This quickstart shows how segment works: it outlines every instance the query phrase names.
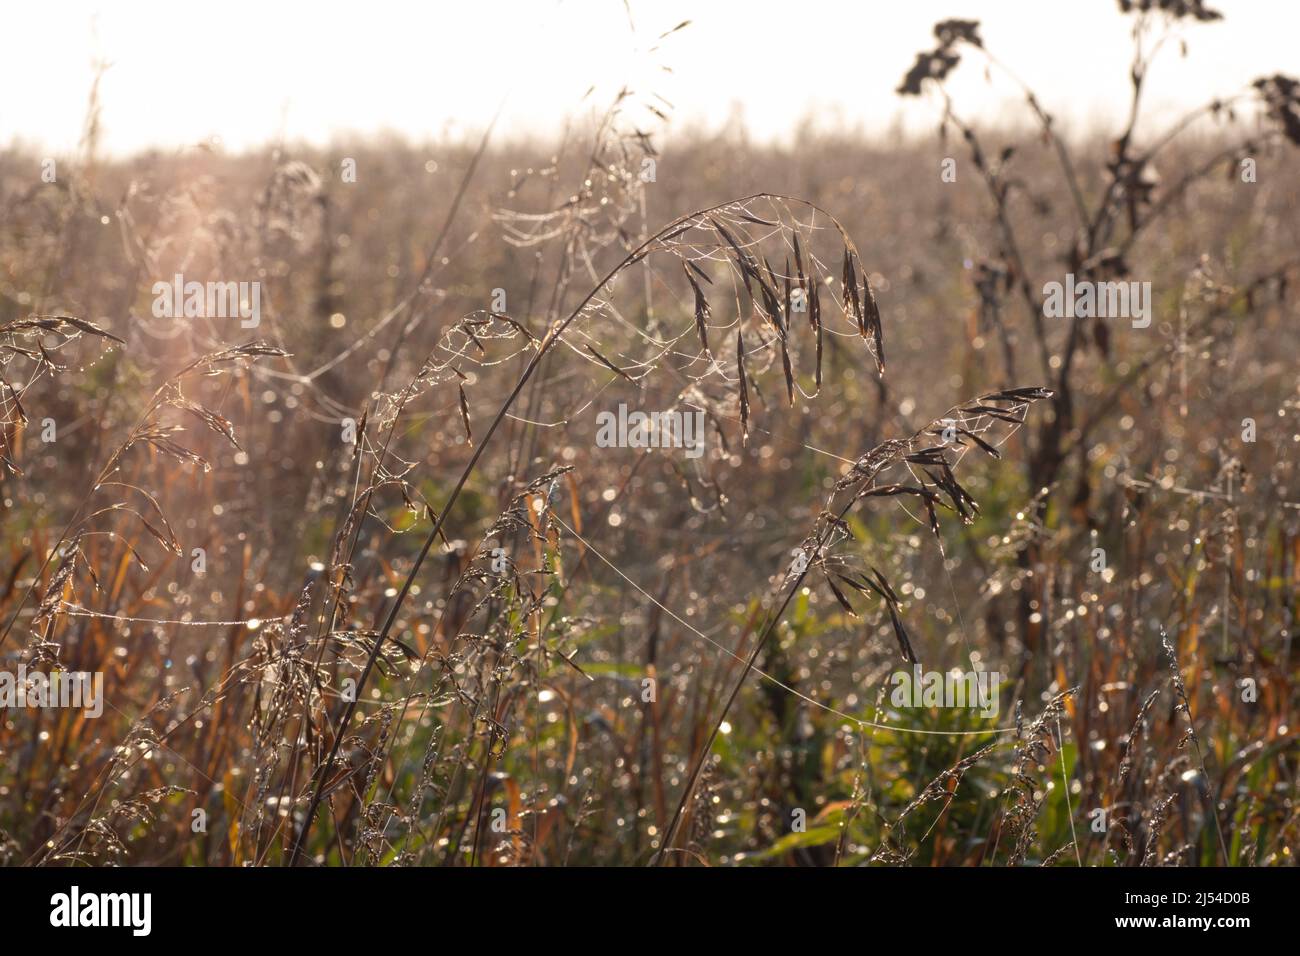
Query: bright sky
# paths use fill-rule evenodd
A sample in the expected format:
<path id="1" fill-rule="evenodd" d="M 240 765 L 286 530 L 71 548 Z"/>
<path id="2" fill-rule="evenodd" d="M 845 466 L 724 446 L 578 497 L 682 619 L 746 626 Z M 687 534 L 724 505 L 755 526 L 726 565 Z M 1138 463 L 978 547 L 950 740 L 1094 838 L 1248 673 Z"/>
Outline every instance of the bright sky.
<path id="1" fill-rule="evenodd" d="M 6 50 L 0 64 L 0 144 L 20 143 L 58 155 L 78 142 L 96 56 L 112 62 L 102 84 L 104 146 L 117 155 L 152 145 L 175 146 L 218 137 L 228 149 L 248 147 L 282 136 L 324 143 L 391 129 L 417 140 L 480 131 L 505 97 L 499 135 L 553 134 L 567 115 L 584 115 L 583 94 L 595 83 L 601 105 L 623 84 L 656 92 L 675 105 L 673 128 L 697 121 L 714 127 L 738 111 L 755 137 L 766 140 L 792 135 L 801 117 L 812 114 L 823 125 L 886 130 L 900 119 L 909 129 L 933 128 L 935 108 L 902 103 L 892 92 L 918 51 L 932 44 L 932 23 L 951 16 L 980 19 L 986 44 L 1039 92 L 1047 107 L 1076 129 L 1115 120 L 1127 104 L 1128 23 L 1113 0 L 632 0 L 631 17 L 621 0 L 471 0 L 276 3 L 227 0 L 207 3 L 66 1 L 7 3 L 0 15 Z M 1168 113 L 1231 92 L 1264 72 L 1300 73 L 1300 3 L 1295 0 L 1210 0 L 1228 19 L 1184 28 L 1191 50 L 1184 60 L 1174 42 L 1151 79 L 1149 107 Z M 986 118 L 1008 108 L 1013 91 L 1005 82 L 988 85 L 981 69 L 966 63 L 952 85 L 964 112 Z M 658 36 L 687 18 L 693 23 L 652 50 Z"/>

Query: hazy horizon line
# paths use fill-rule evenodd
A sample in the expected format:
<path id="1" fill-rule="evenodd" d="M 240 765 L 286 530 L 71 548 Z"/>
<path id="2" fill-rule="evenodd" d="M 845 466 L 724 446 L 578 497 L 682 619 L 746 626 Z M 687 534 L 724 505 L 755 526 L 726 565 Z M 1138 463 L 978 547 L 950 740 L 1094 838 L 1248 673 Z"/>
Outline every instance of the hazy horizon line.
<path id="1" fill-rule="evenodd" d="M 196 151 L 232 159 L 260 157 L 276 150 L 323 153 L 345 150 L 406 149 L 476 150 L 489 124 L 466 128 L 456 134 L 427 134 L 421 138 L 398 128 L 382 128 L 354 132 L 334 131 L 326 136 L 299 135 L 229 147 L 218 137 L 186 144 L 155 143 L 128 150 L 101 147 L 94 152 L 98 162 L 120 163 L 172 154 L 175 158 Z M 833 125 L 818 121 L 811 110 L 791 125 L 799 136 L 780 138 L 758 134 L 740 117 L 721 124 L 693 121 L 680 122 L 647 134 L 658 152 L 683 143 L 690 147 L 713 141 L 742 143 L 748 148 L 779 155 L 803 149 L 810 139 L 821 142 L 845 141 L 873 148 L 910 148 L 929 144 L 939 138 L 939 121 L 930 132 L 908 127 L 900 116 L 885 129 L 873 129 L 862 123 Z M 553 152 L 561 146 L 564 134 L 525 129 L 513 131 L 493 131 L 486 150 L 490 153 L 518 151 Z M 1182 143 L 1218 143 L 1249 124 L 1259 124 L 1266 111 L 1253 105 L 1249 110 L 1240 109 L 1236 123 L 1197 122 L 1185 131 Z M 1053 131 L 1068 148 L 1086 149 L 1119 136 L 1122 130 L 1094 119 L 1073 129 L 1058 117 L 1053 124 Z M 17 135 L 0 145 L 0 155 L 71 160 L 84 151 L 84 140 L 71 148 L 51 150 Z M 1041 135 L 1042 127 L 1033 117 L 998 117 L 973 126 L 983 136 L 1020 137 Z M 1156 140 L 1178 120 L 1139 123 L 1135 141 Z M 580 135 L 592 133 L 597 125 L 592 120 Z M 955 142 L 961 135 L 951 128 L 947 136 Z"/>

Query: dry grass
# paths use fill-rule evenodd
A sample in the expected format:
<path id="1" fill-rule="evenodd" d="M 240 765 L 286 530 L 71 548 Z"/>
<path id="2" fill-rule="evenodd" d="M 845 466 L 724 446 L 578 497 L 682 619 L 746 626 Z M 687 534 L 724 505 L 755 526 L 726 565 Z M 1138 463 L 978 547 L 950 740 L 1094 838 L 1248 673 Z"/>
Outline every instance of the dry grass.
<path id="1" fill-rule="evenodd" d="M 1112 144 L 1065 142 L 1030 93 L 1031 134 L 985 129 L 958 114 L 941 83 L 962 57 L 985 55 L 977 23 L 948 20 L 899 92 L 935 91 L 947 131 L 961 138 L 879 149 L 846 137 L 801 142 L 797 153 L 698 137 L 659 157 L 626 94 L 588 131 L 545 152 L 517 144 L 432 147 L 388 144 L 341 153 L 303 148 L 236 157 L 197 150 L 106 164 L 89 143 L 56 183 L 32 185 L 35 157 L 0 153 L 0 657 L 4 667 L 104 673 L 105 714 L 14 709 L 0 714 L 0 860 L 13 864 L 381 865 L 739 864 L 1081 865 L 1292 864 L 1300 836 L 1295 796 L 1297 672 L 1290 648 L 1300 582 L 1295 279 L 1294 85 L 1277 76 L 1162 135 L 1133 121 Z M 251 336 L 232 319 L 154 319 L 148 289 L 175 274 L 264 283 L 262 323 Z M 1154 324 L 1043 317 L 1041 285 L 1064 275 L 1152 282 Z M 1000 714 L 893 705 L 889 675 L 913 665 L 1004 674 Z M 708 452 L 597 447 L 595 415 L 618 406 L 703 412 Z M 1207 15 L 1203 4 L 1155 5 L 1151 30 Z M 957 183 L 940 181 L 940 159 L 960 155 Z M 1259 163 L 1254 184 L 1235 175 L 1243 155 Z M 357 159 L 357 183 L 338 176 L 343 155 Z"/>

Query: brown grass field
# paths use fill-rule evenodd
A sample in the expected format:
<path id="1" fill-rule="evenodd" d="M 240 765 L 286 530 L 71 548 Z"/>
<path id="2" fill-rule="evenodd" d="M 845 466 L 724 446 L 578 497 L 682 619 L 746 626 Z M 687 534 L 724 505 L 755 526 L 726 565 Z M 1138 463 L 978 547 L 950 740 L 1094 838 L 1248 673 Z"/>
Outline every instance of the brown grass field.
<path id="1" fill-rule="evenodd" d="M 1283 75 L 1231 92 L 1172 127 L 1147 123 L 1141 108 L 1146 53 L 1136 55 L 1132 121 L 1109 137 L 1065 138 L 1028 91 L 1019 127 L 965 115 L 942 92 L 949 71 L 984 68 L 986 40 L 973 20 L 942 23 L 897 92 L 934 103 L 936 133 L 892 142 L 808 130 L 785 146 L 760 146 L 735 129 L 665 139 L 644 133 L 649 96 L 631 91 L 551 142 L 493 133 L 465 142 L 280 145 L 238 155 L 204 147 L 103 158 L 94 96 L 81 149 L 45 181 L 41 156 L 11 146 L 0 162 L 0 671 L 102 674 L 102 710 L 13 705 L 0 711 L 0 862 L 10 865 L 1290 866 L 1300 847 L 1300 658 L 1291 648 L 1300 602 L 1300 323 L 1300 85 Z M 258 283 L 258 324 L 215 314 L 158 314 L 156 282 Z M 1146 283 L 1150 318 L 1050 315 L 1046 285 Z M 702 422 L 695 448 L 597 441 L 603 415 L 621 407 Z M 897 673 L 987 677 L 998 692 L 987 708 L 897 695 Z M 1132 3 L 1150 38 L 1211 14 L 1201 2 Z"/>

